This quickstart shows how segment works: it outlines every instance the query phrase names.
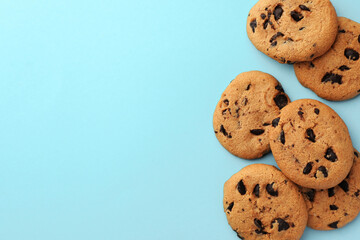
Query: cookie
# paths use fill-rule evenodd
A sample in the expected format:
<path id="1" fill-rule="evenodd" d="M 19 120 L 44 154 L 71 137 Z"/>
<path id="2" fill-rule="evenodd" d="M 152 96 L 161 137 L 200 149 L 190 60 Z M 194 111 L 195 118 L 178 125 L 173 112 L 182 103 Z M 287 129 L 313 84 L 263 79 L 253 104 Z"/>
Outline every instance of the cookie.
<path id="1" fill-rule="evenodd" d="M 317 230 L 331 230 L 343 227 L 344 226 L 356 218 L 360 210 L 360 165 L 359 152 L 354 149 L 354 164 L 349 174 L 346 179 L 342 181 L 339 185 L 333 188 L 322 190 L 307 189 L 305 188 L 301 189 L 303 193 L 307 206 L 309 215 L 308 222 L 308 226 Z"/>
<path id="2" fill-rule="evenodd" d="M 279 114 L 281 108 L 287 105 L 289 101 L 289 97 L 285 94 L 281 85 L 275 78 L 268 74 L 257 71 L 243 73 L 237 76 L 230 84 L 223 93 L 220 100 L 217 105 L 213 117 L 213 127 L 217 138 L 222 145 L 231 153 L 239 157 L 247 159 L 253 159 L 258 158 L 270 151 L 268 132 L 273 118 Z"/>
<path id="3" fill-rule="evenodd" d="M 290 179 L 297 184 L 304 187 L 318 189 L 325 189 L 333 187 L 339 184 L 348 174 L 353 163 L 353 151 L 352 142 L 346 125 L 336 112 L 326 105 L 318 101 L 309 99 L 303 99 L 295 101 L 284 108 L 278 118 L 274 120 L 275 123 L 270 132 L 270 145 L 275 159 L 282 172 Z"/>
<path id="4" fill-rule="evenodd" d="M 286 0 L 259 0 L 250 11 L 247 21 L 247 33 L 250 40 L 258 50 L 281 63 L 289 63 L 309 61 L 326 53 L 334 42 L 337 34 L 337 13 L 329 0 Z"/>
<path id="5" fill-rule="evenodd" d="M 263 239 L 270 240 L 285 240 L 289 239 L 293 240 L 300 239 L 306 226 L 308 214 L 305 202 L 298 187 L 290 181 L 277 169 L 273 166 L 262 164 L 254 164 L 246 167 L 231 177 L 224 185 L 224 194 L 223 205 L 227 218 L 229 224 L 236 233 L 240 239 L 252 240 L 253 239 L 259 240 Z"/>
<path id="6" fill-rule="evenodd" d="M 338 18 L 339 26 L 338 35 L 334 44 L 330 50 L 324 55 L 310 62 L 299 63 L 294 65 L 295 72 L 298 79 L 301 84 L 315 92 L 319 97 L 333 101 L 340 101 L 350 99 L 360 94 L 360 78 L 359 74 L 360 68 L 360 62 L 359 58 L 360 48 L 360 24 L 349 19 L 342 17 Z"/>

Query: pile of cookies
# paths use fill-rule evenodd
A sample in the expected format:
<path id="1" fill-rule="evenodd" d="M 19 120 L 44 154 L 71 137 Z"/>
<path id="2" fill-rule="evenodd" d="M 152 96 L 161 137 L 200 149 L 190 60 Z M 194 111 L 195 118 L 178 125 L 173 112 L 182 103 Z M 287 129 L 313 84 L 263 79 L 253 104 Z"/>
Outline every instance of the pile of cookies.
<path id="1" fill-rule="evenodd" d="M 347 126 L 336 112 L 323 103 L 310 99 L 303 99 L 291 102 L 280 82 L 270 75 L 259 71 L 241 73 L 233 80 L 223 93 L 216 107 L 213 118 L 213 123 L 215 134 L 220 143 L 233 155 L 246 159 L 256 159 L 271 151 L 280 169 L 264 164 L 255 164 L 247 166 L 231 177 L 224 185 L 224 210 L 230 225 L 240 239 L 272 239 L 277 240 L 300 239 L 306 226 L 319 230 L 330 230 L 340 228 L 355 219 L 360 210 L 360 154 L 353 146 Z M 300 82 L 321 97 L 330 100 L 346 100 L 360 94 L 360 79 L 357 75 L 360 46 L 360 24 L 345 18 L 338 18 L 330 0 L 260 0 L 251 10 L 248 17 L 247 31 L 250 39 L 256 48 L 281 63 L 293 63 L 296 74 Z"/>

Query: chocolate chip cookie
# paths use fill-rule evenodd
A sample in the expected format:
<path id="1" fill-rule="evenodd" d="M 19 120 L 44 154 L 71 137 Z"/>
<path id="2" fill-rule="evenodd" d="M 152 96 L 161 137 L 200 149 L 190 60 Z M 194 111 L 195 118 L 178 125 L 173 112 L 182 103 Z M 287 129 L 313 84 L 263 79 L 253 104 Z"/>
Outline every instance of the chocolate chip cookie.
<path id="1" fill-rule="evenodd" d="M 247 31 L 249 38 L 256 48 L 270 57 L 281 63 L 290 63 L 306 61 L 310 61 L 326 53 L 334 42 L 337 34 L 337 13 L 329 0 L 286 0 L 259 0 L 250 11 L 247 21 Z"/>
<path id="2" fill-rule="evenodd" d="M 344 226 L 356 218 L 360 210 L 360 160 L 358 151 L 354 150 L 354 164 L 348 176 L 338 186 L 324 190 L 318 190 L 303 188 L 302 190 L 307 206 L 309 215 L 308 226 L 317 230 L 330 230 L 340 228 Z"/>
<path id="3" fill-rule="evenodd" d="M 288 104 L 289 99 L 281 85 L 273 76 L 259 71 L 252 71 L 243 73 L 237 76 L 230 84 L 223 93 L 220 100 L 217 105 L 213 117 L 213 125 L 216 137 L 227 150 L 236 156 L 247 159 L 253 159 L 258 158 L 270 151 L 268 133 L 272 120 L 279 114 L 281 109 Z"/>
<path id="4" fill-rule="evenodd" d="M 279 117 L 274 119 L 270 133 L 270 145 L 275 159 L 282 172 L 290 179 L 297 184 L 304 187 L 316 189 L 325 189 L 333 187 L 339 184 L 348 174 L 353 163 L 353 151 L 352 142 L 346 125 L 336 112 L 326 105 L 318 101 L 309 99 L 301 99 L 293 102 L 283 108 Z"/>
<path id="5" fill-rule="evenodd" d="M 294 65 L 295 72 L 298 79 L 301 84 L 315 92 L 320 97 L 328 100 L 339 101 L 350 99 L 360 94 L 360 77 L 359 73 L 360 69 L 360 62 L 359 58 L 360 48 L 360 24 L 344 17 L 340 17 L 338 20 L 339 24 L 338 35 L 334 44 L 330 50 L 324 55 L 310 62 L 299 63 Z"/>
<path id="6" fill-rule="evenodd" d="M 298 187 L 290 181 L 277 169 L 273 166 L 262 164 L 254 164 L 246 167 L 231 177 L 224 185 L 224 195 L 223 204 L 227 219 L 229 224 L 236 233 L 240 239 L 250 240 L 255 239 L 259 240 L 263 239 L 270 240 L 285 240 L 290 239 L 295 240 L 300 239 L 306 226 L 308 215 L 305 202 Z"/>

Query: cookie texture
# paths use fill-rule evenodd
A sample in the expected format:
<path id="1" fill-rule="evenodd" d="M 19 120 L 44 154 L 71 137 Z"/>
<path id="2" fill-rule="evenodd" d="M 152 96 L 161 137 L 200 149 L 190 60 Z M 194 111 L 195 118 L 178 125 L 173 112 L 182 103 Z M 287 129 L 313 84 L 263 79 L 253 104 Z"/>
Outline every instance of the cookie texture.
<path id="1" fill-rule="evenodd" d="M 306 226 L 308 215 L 305 202 L 298 187 L 290 181 L 277 169 L 273 166 L 262 164 L 254 164 L 246 167 L 231 177 L 224 185 L 224 195 L 223 204 L 227 219 L 229 224 L 236 233 L 240 239 L 253 240 L 251 239 L 282 240 L 288 239 L 295 240 L 300 239 Z"/>
<path id="2" fill-rule="evenodd" d="M 294 65 L 295 72 L 298 79 L 301 84 L 315 92 L 319 97 L 333 101 L 340 101 L 350 99 L 360 94 L 360 75 L 358 74 L 360 70 L 360 62 L 359 58 L 360 48 L 360 24 L 344 17 L 340 17 L 338 20 L 339 24 L 338 35 L 334 44 L 326 54 L 310 62 L 298 63 Z"/>
<path id="3" fill-rule="evenodd" d="M 336 112 L 326 105 L 318 101 L 309 99 L 303 99 L 292 102 L 282 110 L 278 118 L 274 120 L 276 123 L 270 132 L 270 145 L 275 159 L 282 172 L 290 179 L 297 184 L 304 187 L 316 189 L 325 189 L 333 187 L 339 184 L 348 174 L 353 163 L 353 157 L 354 153 L 350 136 L 346 125 Z"/>
<path id="4" fill-rule="evenodd" d="M 230 84 L 223 93 L 220 100 L 217 105 L 213 117 L 213 127 L 217 138 L 222 145 L 231 153 L 239 157 L 247 159 L 253 159 L 258 158 L 270 151 L 270 147 L 268 133 L 273 119 L 279 114 L 281 109 L 288 104 L 289 100 L 280 83 L 272 75 L 257 71 L 243 73 L 237 76 Z"/>
<path id="5" fill-rule="evenodd" d="M 250 11 L 247 21 L 247 33 L 249 38 L 256 48 L 270 57 L 281 63 L 289 63 L 309 61 L 326 53 L 334 42 L 337 34 L 337 16 L 334 8 L 329 0 L 259 0 Z"/>
<path id="6" fill-rule="evenodd" d="M 359 152 L 354 149 L 354 164 L 348 176 L 336 187 L 324 190 L 318 190 L 302 188 L 303 195 L 307 205 L 309 215 L 308 226 L 317 230 L 331 230 L 343 227 L 344 226 L 356 218 L 360 210 L 360 165 Z"/>

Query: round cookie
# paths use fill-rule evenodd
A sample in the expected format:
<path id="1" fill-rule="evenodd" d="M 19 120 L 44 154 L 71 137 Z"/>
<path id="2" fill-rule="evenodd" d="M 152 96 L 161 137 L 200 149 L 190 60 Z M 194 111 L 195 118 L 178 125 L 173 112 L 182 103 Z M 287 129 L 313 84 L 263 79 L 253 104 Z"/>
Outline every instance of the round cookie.
<path id="1" fill-rule="evenodd" d="M 223 93 L 220 100 L 217 105 L 213 117 L 213 126 L 216 136 L 219 141 L 228 151 L 237 156 L 242 158 L 249 159 L 259 158 L 270 151 L 270 147 L 268 135 L 268 131 L 271 125 L 272 120 L 280 113 L 280 109 L 287 105 L 289 101 L 288 97 L 285 93 L 279 82 L 271 75 L 257 71 L 252 71 L 240 74 L 232 81 Z"/>
<path id="2" fill-rule="evenodd" d="M 359 55 L 360 51 L 360 24 L 349 19 L 341 17 L 338 18 L 339 26 L 339 32 L 335 42 L 331 49 L 324 55 L 310 62 L 299 63 L 294 65 L 295 72 L 298 79 L 301 84 L 315 92 L 319 97 L 333 101 L 340 101 L 350 99 L 360 94 L 360 75 L 359 77 L 360 65 Z"/>
<path id="3" fill-rule="evenodd" d="M 301 189 L 303 193 L 307 206 L 309 215 L 308 222 L 308 226 L 317 230 L 330 230 L 340 228 L 344 226 L 355 219 L 360 210 L 360 165 L 359 152 L 354 149 L 354 164 L 349 174 L 346 179 L 342 181 L 339 185 L 333 188 L 322 190 L 307 189 L 305 188 Z"/>
<path id="4" fill-rule="evenodd" d="M 231 177 L 224 185 L 224 194 L 223 205 L 227 218 L 229 224 L 238 235 L 240 239 L 252 240 L 253 239 L 259 240 L 263 239 L 270 240 L 285 240 L 290 239 L 295 240 L 300 239 L 306 226 L 308 215 L 305 202 L 298 187 L 286 178 L 278 169 L 273 166 L 262 164 L 254 164 L 246 167 Z"/>
<path id="5" fill-rule="evenodd" d="M 247 21 L 247 33 L 250 40 L 258 50 L 281 63 L 289 63 L 309 61 L 326 53 L 334 42 L 337 34 L 337 13 L 329 0 L 314 0 L 310 1 L 306 0 L 259 0 L 250 11 Z"/>
<path id="6" fill-rule="evenodd" d="M 309 99 L 304 99 L 295 101 L 284 108 L 278 118 L 274 119 L 273 124 L 275 127 L 270 130 L 270 145 L 275 159 L 282 172 L 290 179 L 297 184 L 304 187 L 318 189 L 325 189 L 333 187 L 340 183 L 348 174 L 353 163 L 353 151 L 352 142 L 346 125 L 336 112 L 326 105 L 318 101 Z"/>

